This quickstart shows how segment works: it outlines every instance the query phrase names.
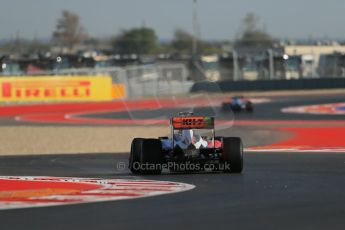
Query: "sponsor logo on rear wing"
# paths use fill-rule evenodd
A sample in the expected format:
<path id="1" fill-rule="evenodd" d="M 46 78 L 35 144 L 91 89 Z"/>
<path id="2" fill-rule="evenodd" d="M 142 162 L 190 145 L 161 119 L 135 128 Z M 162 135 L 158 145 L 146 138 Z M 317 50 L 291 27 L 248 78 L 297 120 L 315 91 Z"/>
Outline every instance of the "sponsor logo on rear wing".
<path id="1" fill-rule="evenodd" d="M 171 125 L 172 125 L 174 129 L 213 129 L 214 127 L 214 119 L 215 118 L 211 117 L 191 116 L 189 117 L 173 117 L 171 120 Z"/>

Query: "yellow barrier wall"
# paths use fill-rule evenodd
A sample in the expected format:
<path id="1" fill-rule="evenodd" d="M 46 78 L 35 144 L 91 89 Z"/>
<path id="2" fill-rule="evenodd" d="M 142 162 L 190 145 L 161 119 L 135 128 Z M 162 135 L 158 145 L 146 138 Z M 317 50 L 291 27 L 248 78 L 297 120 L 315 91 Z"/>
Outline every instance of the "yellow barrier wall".
<path id="1" fill-rule="evenodd" d="M 75 76 L 71 77 L 61 76 L 51 76 L 29 77 L 13 77 L 0 78 L 0 101 L 5 102 L 24 102 L 47 101 L 103 101 L 112 100 L 114 94 L 114 90 L 112 84 L 111 76 Z"/>

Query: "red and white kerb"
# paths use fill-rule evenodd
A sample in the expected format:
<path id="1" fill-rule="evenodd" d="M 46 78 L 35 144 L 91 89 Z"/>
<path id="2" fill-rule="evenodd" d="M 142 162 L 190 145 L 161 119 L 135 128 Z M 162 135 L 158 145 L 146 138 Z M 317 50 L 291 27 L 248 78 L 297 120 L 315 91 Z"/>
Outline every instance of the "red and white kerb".
<path id="1" fill-rule="evenodd" d="M 46 177 L 18 176 L 0 176 L 0 210 L 9 209 L 37 207 L 84 203 L 95 202 L 110 201 L 146 197 L 186 191 L 194 188 L 196 186 L 188 184 L 175 182 L 144 180 L 107 179 L 83 178 Z"/>

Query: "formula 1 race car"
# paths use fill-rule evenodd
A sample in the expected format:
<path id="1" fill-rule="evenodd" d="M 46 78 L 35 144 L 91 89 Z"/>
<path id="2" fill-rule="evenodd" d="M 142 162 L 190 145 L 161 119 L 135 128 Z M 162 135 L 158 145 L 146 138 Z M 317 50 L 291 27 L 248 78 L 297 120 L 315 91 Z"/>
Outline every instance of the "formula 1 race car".
<path id="1" fill-rule="evenodd" d="M 225 102 L 222 103 L 222 110 L 225 111 L 241 112 L 242 111 L 252 112 L 254 111 L 253 104 L 249 99 L 246 99 L 242 96 L 238 96 L 234 97 L 231 97 L 233 98 L 229 101 Z"/>
<path id="2" fill-rule="evenodd" d="M 241 138 L 237 137 L 225 137 L 215 136 L 214 117 L 209 117 L 195 116 L 191 113 L 179 113 L 179 115 L 171 118 L 170 123 L 171 137 L 160 137 L 156 139 L 134 138 L 132 142 L 129 160 L 129 168 L 133 174 L 160 174 L 164 168 L 174 172 L 215 171 L 222 171 L 228 173 L 241 173 L 243 168 L 243 146 Z"/>

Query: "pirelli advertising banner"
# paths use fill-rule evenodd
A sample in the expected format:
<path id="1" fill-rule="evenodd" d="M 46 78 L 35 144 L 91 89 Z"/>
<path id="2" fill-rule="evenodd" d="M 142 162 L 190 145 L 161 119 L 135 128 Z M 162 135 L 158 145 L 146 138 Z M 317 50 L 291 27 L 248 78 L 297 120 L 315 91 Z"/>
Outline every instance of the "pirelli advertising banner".
<path id="1" fill-rule="evenodd" d="M 112 100 L 113 96 L 113 89 L 111 77 L 107 76 L 72 76 L 74 77 L 66 76 L 42 76 L 38 77 L 0 77 L 0 102 L 25 102 L 48 101 L 103 101 Z"/>

